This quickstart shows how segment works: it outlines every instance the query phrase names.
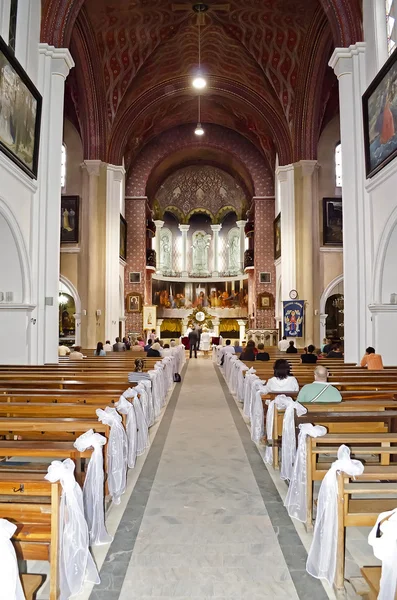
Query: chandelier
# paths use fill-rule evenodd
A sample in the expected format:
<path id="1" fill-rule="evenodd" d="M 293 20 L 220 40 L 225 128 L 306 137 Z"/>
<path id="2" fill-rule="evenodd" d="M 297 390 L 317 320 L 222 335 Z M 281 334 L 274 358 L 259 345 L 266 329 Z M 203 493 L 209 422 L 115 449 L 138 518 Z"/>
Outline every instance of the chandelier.
<path id="1" fill-rule="evenodd" d="M 340 311 L 344 309 L 344 296 L 342 295 L 332 301 L 332 306 L 334 307 Z"/>

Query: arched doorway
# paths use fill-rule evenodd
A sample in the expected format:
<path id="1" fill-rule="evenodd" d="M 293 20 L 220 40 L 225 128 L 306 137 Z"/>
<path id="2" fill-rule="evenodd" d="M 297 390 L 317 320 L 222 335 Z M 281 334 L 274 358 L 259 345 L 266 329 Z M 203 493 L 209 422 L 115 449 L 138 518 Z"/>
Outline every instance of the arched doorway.
<path id="1" fill-rule="evenodd" d="M 59 342 L 68 346 L 72 346 L 73 344 L 80 345 L 80 317 L 81 305 L 79 296 L 76 289 L 69 280 L 61 276 L 59 284 L 59 293 L 58 297 L 59 311 Z"/>
<path id="2" fill-rule="evenodd" d="M 320 300 L 320 342 L 327 337 L 334 340 L 339 340 L 343 342 L 344 338 L 344 291 L 343 274 L 332 280 L 324 291 Z"/>

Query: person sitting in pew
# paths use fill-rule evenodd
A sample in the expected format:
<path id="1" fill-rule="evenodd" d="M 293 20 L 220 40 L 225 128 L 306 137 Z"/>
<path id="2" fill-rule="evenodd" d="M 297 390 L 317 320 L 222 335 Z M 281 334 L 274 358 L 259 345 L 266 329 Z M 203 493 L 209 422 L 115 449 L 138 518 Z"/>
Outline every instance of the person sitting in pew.
<path id="1" fill-rule="evenodd" d="M 326 355 L 332 350 L 332 345 L 333 347 L 332 341 L 330 338 L 326 338 L 326 342 L 324 346 L 322 348 L 322 352 L 325 356 Z"/>
<path id="2" fill-rule="evenodd" d="M 313 345 L 309 345 L 307 349 L 307 352 L 301 355 L 301 360 L 302 364 L 313 364 L 317 363 L 317 356 L 318 355 L 314 354 L 315 350 L 315 346 Z"/>
<path id="3" fill-rule="evenodd" d="M 79 346 L 74 346 L 74 350 L 70 353 L 69 358 L 70 359 L 74 360 L 77 359 L 83 359 L 84 357 L 84 356 L 81 352 L 81 347 Z"/>
<path id="4" fill-rule="evenodd" d="M 311 384 L 303 386 L 298 395 L 297 400 L 301 403 L 306 403 L 319 402 L 328 403 L 341 402 L 342 398 L 339 390 L 327 382 L 328 375 L 328 371 L 326 367 L 322 365 L 318 365 L 314 371 L 314 375 L 315 381 Z"/>
<path id="5" fill-rule="evenodd" d="M 118 337 L 116 337 L 115 343 L 113 346 L 113 352 L 122 352 L 126 350 L 125 346 L 124 344 L 120 342 L 120 338 Z"/>
<path id="6" fill-rule="evenodd" d="M 159 358 L 161 357 L 160 350 L 161 352 L 161 347 L 159 343 L 157 342 L 156 342 L 152 344 L 150 348 L 147 352 L 147 357 L 154 357 Z"/>
<path id="7" fill-rule="evenodd" d="M 240 355 L 240 360 L 245 361 L 254 361 L 256 357 L 255 348 L 255 343 L 253 340 L 249 340 L 245 349 Z"/>
<path id="8" fill-rule="evenodd" d="M 277 359 L 274 364 L 274 377 L 270 378 L 266 384 L 268 392 L 278 392 L 282 393 L 287 392 L 299 391 L 299 386 L 298 382 L 295 377 L 291 376 L 290 371 L 290 366 L 289 362 L 285 359 Z"/>
<path id="9" fill-rule="evenodd" d="M 365 367 L 369 370 L 383 370 L 383 361 L 381 355 L 375 353 L 375 349 L 373 347 L 369 347 L 366 349 L 366 353 L 363 357 L 360 363 L 361 367 Z"/>
<path id="10" fill-rule="evenodd" d="M 70 354 L 70 348 L 63 344 L 59 346 L 58 351 L 58 356 L 66 356 Z"/>
<path id="11" fill-rule="evenodd" d="M 234 343 L 234 347 L 236 355 L 237 354 L 241 354 L 243 351 L 243 349 L 238 340 L 237 339 Z"/>
<path id="12" fill-rule="evenodd" d="M 287 348 L 286 353 L 297 353 L 298 351 L 294 344 L 294 342 L 292 339 L 289 343 L 289 347 Z"/>
<path id="13" fill-rule="evenodd" d="M 284 337 L 279 341 L 278 346 L 279 351 L 284 352 L 286 352 L 289 346 L 289 342 L 287 340 L 286 336 L 282 336 Z"/>
<path id="14" fill-rule="evenodd" d="M 343 353 L 341 347 L 342 346 L 338 343 L 335 343 L 332 348 L 330 352 L 327 354 L 327 358 L 336 358 L 340 359 L 343 358 Z"/>
<path id="15" fill-rule="evenodd" d="M 256 356 L 256 360 L 263 361 L 268 361 L 270 360 L 270 356 L 264 349 L 265 347 L 263 343 L 259 343 L 258 346 L 258 352 Z"/>
<path id="16" fill-rule="evenodd" d="M 104 349 L 103 344 L 102 342 L 99 342 L 98 341 L 96 350 L 94 352 L 94 356 L 106 356 L 106 353 Z"/>
<path id="17" fill-rule="evenodd" d="M 112 352 L 113 350 L 113 348 L 110 342 L 110 340 L 106 340 L 104 347 L 105 352 Z"/>
<path id="18" fill-rule="evenodd" d="M 151 347 L 153 343 L 153 340 L 149 338 L 147 343 L 144 347 L 144 351 L 147 352 Z"/>

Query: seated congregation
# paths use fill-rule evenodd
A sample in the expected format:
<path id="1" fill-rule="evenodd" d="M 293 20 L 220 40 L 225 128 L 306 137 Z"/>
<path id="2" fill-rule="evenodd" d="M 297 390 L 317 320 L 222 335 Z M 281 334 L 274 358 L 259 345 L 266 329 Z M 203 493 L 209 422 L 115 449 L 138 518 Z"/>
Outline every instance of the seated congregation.
<path id="1" fill-rule="evenodd" d="M 214 351 L 214 359 L 221 367 L 229 389 L 241 407 L 243 417 L 250 429 L 251 436 L 273 478 L 279 475 L 286 485 L 281 493 L 287 513 L 296 523 L 300 522 L 312 537 L 306 565 L 307 572 L 312 576 L 327 582 L 333 589 L 337 597 L 355 597 L 355 593 L 371 600 L 377 598 L 394 600 L 396 589 L 395 574 L 397 518 L 397 367 L 384 368 L 382 358 L 373 347 L 367 347 L 360 365 L 344 363 L 342 347 L 327 340 L 318 352 L 313 346 L 293 352 L 287 350 L 296 345 L 283 338 L 277 348 L 267 348 L 271 361 L 259 362 L 256 358 L 263 348 L 256 348 L 254 343 L 238 357 L 222 348 Z M 346 529 L 353 527 L 367 527 L 368 549 L 365 555 L 381 558 L 382 567 L 360 563 L 360 556 L 356 559 L 361 572 L 351 562 L 346 564 Z"/>
<path id="2" fill-rule="evenodd" d="M 68 355 L 61 355 L 59 364 L 34 367 L 2 366 L 0 370 L 0 446 L 3 450 L 0 465 L 0 549 L 3 565 L 0 597 L 9 600 L 32 600 L 37 597 L 53 600 L 66 599 L 80 593 L 85 583 L 100 584 L 97 567 L 91 553 L 95 546 L 111 543 L 112 539 L 105 523 L 106 510 L 112 505 L 117 506 L 126 490 L 128 473 L 136 467 L 138 457 L 145 454 L 150 444 L 150 429 L 159 419 L 168 400 L 175 373 L 181 373 L 185 359 L 183 346 L 175 346 L 166 356 L 151 358 L 132 346 L 128 351 L 113 349 L 107 353 L 99 345 L 95 351 L 75 349 Z M 31 561 L 46 561 L 49 566 L 42 575 L 30 571 Z"/>

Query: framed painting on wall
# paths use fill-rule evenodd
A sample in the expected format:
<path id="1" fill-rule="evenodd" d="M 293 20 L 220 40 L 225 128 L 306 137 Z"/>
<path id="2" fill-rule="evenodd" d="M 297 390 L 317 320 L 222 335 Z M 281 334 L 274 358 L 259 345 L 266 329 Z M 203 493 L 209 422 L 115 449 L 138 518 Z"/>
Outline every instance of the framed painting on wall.
<path id="1" fill-rule="evenodd" d="M 42 97 L 18 61 L 0 36 L 0 150 L 12 160 L 32 178 L 37 178 L 41 115 Z"/>
<path id="2" fill-rule="evenodd" d="M 139 293 L 132 292 L 127 295 L 126 300 L 126 309 L 128 313 L 137 313 L 142 311 L 142 298 L 140 293 Z"/>
<path id="3" fill-rule="evenodd" d="M 343 221 L 342 198 L 323 198 L 323 246 L 342 246 L 343 242 Z"/>
<path id="4" fill-rule="evenodd" d="M 263 310 L 270 309 L 274 308 L 274 295 L 268 292 L 264 292 L 257 295 L 257 308 Z"/>
<path id="5" fill-rule="evenodd" d="M 66 196 L 61 196 L 61 243 L 79 243 L 79 196 Z"/>
<path id="6" fill-rule="evenodd" d="M 281 214 L 280 212 L 274 221 L 274 258 L 277 259 L 281 257 Z"/>
<path id="7" fill-rule="evenodd" d="M 370 179 L 387 164 L 397 156 L 397 51 L 396 49 L 379 72 L 363 95 L 364 142 L 365 148 L 366 176 Z"/>
<path id="8" fill-rule="evenodd" d="M 146 330 L 152 329 L 156 327 L 157 316 L 156 318 L 156 316 L 157 306 L 153 305 L 151 306 L 143 306 L 143 329 Z"/>
<path id="9" fill-rule="evenodd" d="M 125 219 L 124 219 L 122 215 L 120 215 L 120 245 L 119 254 L 120 258 L 126 261 L 127 257 L 127 223 Z"/>

